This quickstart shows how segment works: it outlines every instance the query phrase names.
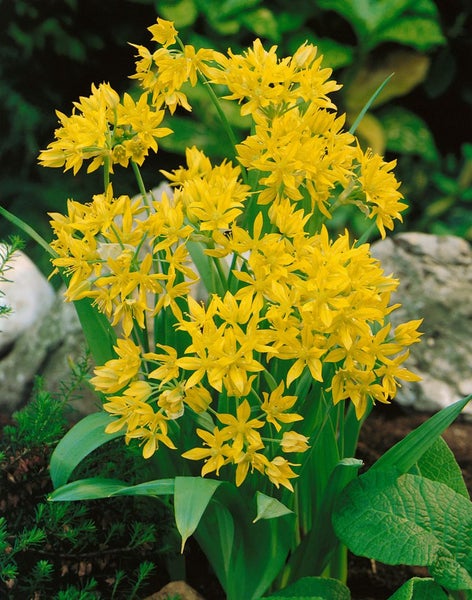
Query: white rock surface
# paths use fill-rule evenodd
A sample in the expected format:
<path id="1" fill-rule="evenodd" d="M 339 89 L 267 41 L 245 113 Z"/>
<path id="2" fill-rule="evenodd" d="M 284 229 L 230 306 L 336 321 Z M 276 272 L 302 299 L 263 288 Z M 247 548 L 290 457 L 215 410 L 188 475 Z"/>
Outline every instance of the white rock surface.
<path id="1" fill-rule="evenodd" d="M 53 288 L 31 260 L 22 251 L 16 251 L 7 265 L 11 268 L 3 275 L 9 280 L 0 282 L 0 304 L 10 306 L 12 311 L 7 318 L 0 319 L 0 352 L 16 340 L 46 313 L 48 312 L 54 302 L 55 296 Z"/>
<path id="2" fill-rule="evenodd" d="M 402 307 L 391 315 L 393 324 L 413 319 L 425 319 L 420 329 L 424 334 L 420 342 L 412 347 L 407 366 L 422 376 L 422 382 L 405 382 L 399 392 L 396 399 L 400 404 L 422 411 L 432 412 L 447 406 L 472 392 L 472 248 L 464 239 L 452 236 L 439 236 L 412 232 L 397 235 L 372 245 L 372 252 L 381 262 L 386 274 L 393 273 L 401 282 L 391 301 L 401 303 Z M 472 416 L 472 407 L 470 403 L 463 412 L 468 418 Z"/>

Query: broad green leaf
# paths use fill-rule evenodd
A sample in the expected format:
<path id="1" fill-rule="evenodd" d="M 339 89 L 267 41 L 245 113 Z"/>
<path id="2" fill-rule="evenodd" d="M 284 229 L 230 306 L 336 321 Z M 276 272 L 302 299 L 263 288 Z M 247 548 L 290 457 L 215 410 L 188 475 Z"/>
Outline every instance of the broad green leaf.
<path id="1" fill-rule="evenodd" d="M 124 435 L 124 431 L 120 431 L 112 434 L 105 433 L 105 427 L 110 424 L 113 420 L 106 412 L 98 412 L 85 417 L 69 430 L 61 440 L 55 449 L 51 457 L 50 466 L 50 477 L 55 488 L 64 485 L 68 480 L 73 471 L 86 456 L 102 445 L 116 438 Z"/>
<path id="2" fill-rule="evenodd" d="M 361 38 L 362 44 L 372 47 L 376 45 L 377 40 L 374 34 L 388 23 L 393 23 L 398 21 L 402 12 L 412 3 L 412 0 L 357 0 L 354 2 L 351 0 L 318 0 L 319 6 L 327 10 L 332 10 L 343 16 L 353 27 Z"/>
<path id="3" fill-rule="evenodd" d="M 258 37 L 263 37 L 271 41 L 276 42 L 280 41 L 280 34 L 277 20 L 273 13 L 268 8 L 262 7 L 252 11 L 246 11 L 242 13 L 240 19 L 242 24 L 255 34 Z"/>
<path id="4" fill-rule="evenodd" d="M 379 458 L 370 469 L 369 472 L 380 469 L 395 468 L 401 473 L 407 473 L 413 466 L 441 435 L 446 428 L 452 423 L 462 410 L 472 398 L 472 394 L 463 399 L 443 409 L 431 417 L 424 423 L 418 427 Z"/>
<path id="5" fill-rule="evenodd" d="M 472 502 L 445 485 L 417 475 L 407 474 L 399 476 L 394 470 L 371 470 L 354 481 L 346 488 L 335 509 L 333 519 L 334 531 L 353 553 L 371 558 L 387 564 L 402 564 L 428 567 L 437 582 L 451 589 L 472 589 Z"/>
<path id="6" fill-rule="evenodd" d="M 186 540 L 193 534 L 198 525 L 203 514 L 215 491 L 222 482 L 211 479 L 207 479 L 200 477 L 175 477 L 174 502 L 174 507 L 176 526 L 182 538 L 182 542 L 181 551 L 183 552 Z"/>
<path id="7" fill-rule="evenodd" d="M 78 480 L 62 486 L 54 491 L 48 496 L 48 500 L 53 501 L 74 501 L 107 498 L 113 495 L 113 493 L 127 487 L 124 481 L 108 479 L 100 477 Z"/>
<path id="8" fill-rule="evenodd" d="M 195 21 L 198 15 L 198 11 L 196 6 L 194 0 L 172 0 L 170 1 L 161 2 L 159 6 L 159 14 L 164 18 L 174 22 L 175 27 L 179 30 L 185 27 L 192 25 Z"/>
<path id="9" fill-rule="evenodd" d="M 434 20 L 413 15 L 403 18 L 383 29 L 378 35 L 379 41 L 392 41 L 415 48 L 421 52 L 427 51 L 432 47 L 445 44 L 446 40 L 443 35 L 438 22 Z"/>
<path id="10" fill-rule="evenodd" d="M 438 438 L 434 444 L 422 455 L 416 466 L 422 476 L 432 480 L 437 481 L 446 485 L 469 500 L 469 494 L 460 468 L 455 458 L 453 453 L 443 438 Z"/>
<path id="11" fill-rule="evenodd" d="M 402 585 L 388 600 L 448 600 L 448 597 L 439 585 L 430 578 L 425 578 L 413 577 Z"/>
<path id="12" fill-rule="evenodd" d="M 306 577 L 299 580 L 285 588 L 276 592 L 273 595 L 263 598 L 269 600 L 289 599 L 296 600 L 350 600 L 350 593 L 348 588 L 338 580 L 318 577 Z"/>
<path id="13" fill-rule="evenodd" d="M 107 498 L 115 496 L 135 496 L 142 495 L 149 496 L 172 495 L 174 492 L 174 479 L 166 479 L 156 480 L 130 486 L 121 481 L 98 477 L 75 481 L 60 487 L 47 498 L 52 501 L 68 501 L 85 500 Z"/>
<path id="14" fill-rule="evenodd" d="M 294 512 L 277 499 L 268 496 L 260 492 L 256 492 L 257 517 L 252 522 L 254 523 L 261 519 L 271 519 L 280 517 L 284 515 Z"/>
<path id="15" fill-rule="evenodd" d="M 387 108 L 377 115 L 385 130 L 387 149 L 394 152 L 402 154 L 411 154 L 421 156 L 427 160 L 434 162 L 438 159 L 438 153 L 434 139 L 430 130 L 425 121 L 415 114 L 401 107 L 396 106 Z"/>

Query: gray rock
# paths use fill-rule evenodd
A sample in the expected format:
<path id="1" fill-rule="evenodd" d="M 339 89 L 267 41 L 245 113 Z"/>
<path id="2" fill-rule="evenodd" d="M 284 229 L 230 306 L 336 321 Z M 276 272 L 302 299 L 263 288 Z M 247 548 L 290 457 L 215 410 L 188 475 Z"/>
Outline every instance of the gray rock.
<path id="1" fill-rule="evenodd" d="M 73 304 L 64 301 L 62 291 L 55 296 L 51 309 L 36 322 L 14 342 L 10 350 L 0 361 L 0 387 L 2 391 L 0 398 L 0 408 L 12 412 L 20 407 L 30 399 L 32 389 L 35 377 L 39 375 L 43 377 L 45 389 L 54 394 L 59 394 L 64 383 L 71 379 L 71 365 L 85 357 L 86 345 L 79 321 Z M 81 415 L 92 411 L 97 402 L 97 396 L 87 386 L 77 392 L 81 399 L 73 402 L 73 406 Z"/>
<path id="2" fill-rule="evenodd" d="M 48 312 L 54 301 L 55 295 L 53 288 L 31 260 L 22 251 L 16 251 L 8 264 L 8 269 L 4 274 L 6 281 L 0 281 L 0 305 L 11 307 L 12 311 L 7 317 L 0 320 L 0 353 L 42 318 L 44 314 Z"/>
<path id="3" fill-rule="evenodd" d="M 403 233 L 372 245 L 372 254 L 380 260 L 386 274 L 393 273 L 400 281 L 399 288 L 392 297 L 392 302 L 399 302 L 403 305 L 391 315 L 393 324 L 413 319 L 425 319 L 420 329 L 424 334 L 419 344 L 413 346 L 406 366 L 423 377 L 422 382 L 405 382 L 399 391 L 396 400 L 401 404 L 418 410 L 432 412 L 447 406 L 472 392 L 472 249 L 464 239 L 452 236 L 438 236 L 420 233 Z M 468 405 L 464 411 L 467 416 L 472 416 L 472 406 Z"/>

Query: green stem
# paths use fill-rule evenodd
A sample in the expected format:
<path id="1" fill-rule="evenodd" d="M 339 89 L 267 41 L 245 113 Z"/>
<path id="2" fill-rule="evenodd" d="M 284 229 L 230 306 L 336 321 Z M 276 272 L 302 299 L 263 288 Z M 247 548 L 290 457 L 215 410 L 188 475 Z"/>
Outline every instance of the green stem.
<path id="1" fill-rule="evenodd" d="M 137 164 L 135 161 L 131 160 L 132 168 L 138 184 L 139 190 L 142 196 L 145 206 L 150 210 L 150 206 L 147 192 L 142 178 L 141 173 Z"/>
<path id="2" fill-rule="evenodd" d="M 50 255 L 54 258 L 58 256 L 58 255 L 40 234 L 35 231 L 34 229 L 21 219 L 14 215 L 4 208 L 0 206 L 0 214 L 30 237 L 35 241 Z"/>

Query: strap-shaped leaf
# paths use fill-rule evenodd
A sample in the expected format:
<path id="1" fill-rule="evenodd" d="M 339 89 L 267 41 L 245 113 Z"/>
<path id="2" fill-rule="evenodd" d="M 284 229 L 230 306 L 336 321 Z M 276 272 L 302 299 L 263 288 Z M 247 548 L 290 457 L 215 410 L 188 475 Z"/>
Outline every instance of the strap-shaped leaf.
<path id="1" fill-rule="evenodd" d="M 370 469 L 370 473 L 374 470 L 395 468 L 401 473 L 406 473 L 419 461 L 421 457 L 434 443 L 439 438 L 443 432 L 456 418 L 471 399 L 472 399 L 472 394 L 463 399 L 443 409 L 431 417 L 424 423 L 418 427 L 379 458 Z"/>
<path id="2" fill-rule="evenodd" d="M 193 534 L 198 525 L 203 514 L 215 491 L 222 482 L 211 479 L 207 479 L 200 477 L 175 477 L 174 500 L 174 508 L 176 525 L 178 530 L 182 537 L 182 542 L 181 551 L 183 552 L 186 540 Z"/>
<path id="3" fill-rule="evenodd" d="M 50 466 L 50 473 L 51 479 L 55 488 L 64 485 L 68 480 L 73 471 L 84 458 L 97 448 L 113 439 L 124 435 L 124 430 L 111 434 L 105 433 L 105 427 L 112 422 L 112 418 L 105 412 L 98 412 L 85 417 L 69 430 L 56 447 L 51 457 Z"/>
<path id="4" fill-rule="evenodd" d="M 133 496 L 142 495 L 149 496 L 172 495 L 174 492 L 174 479 L 168 479 L 154 480 L 130 486 L 119 480 L 97 477 L 78 480 L 62 486 L 54 491 L 47 499 L 51 501 L 69 501 L 86 500 L 107 498 L 115 496 Z"/>

